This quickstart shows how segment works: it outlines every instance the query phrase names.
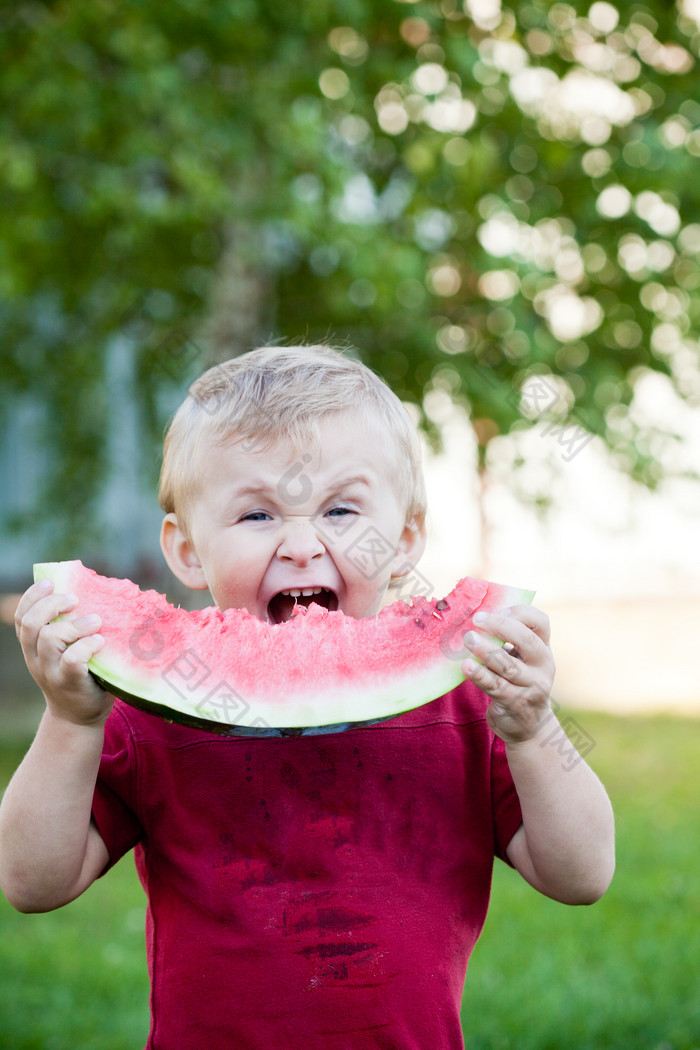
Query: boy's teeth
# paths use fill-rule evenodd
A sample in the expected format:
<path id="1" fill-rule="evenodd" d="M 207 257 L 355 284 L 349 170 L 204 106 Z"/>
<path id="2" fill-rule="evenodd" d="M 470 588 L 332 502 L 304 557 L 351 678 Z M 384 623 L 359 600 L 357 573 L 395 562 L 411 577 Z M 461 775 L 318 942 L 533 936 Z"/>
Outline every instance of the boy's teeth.
<path id="1" fill-rule="evenodd" d="M 315 594 L 320 594 L 324 588 L 318 587 L 319 588 L 290 589 L 279 592 L 284 595 L 288 595 L 293 597 L 308 596 Z"/>

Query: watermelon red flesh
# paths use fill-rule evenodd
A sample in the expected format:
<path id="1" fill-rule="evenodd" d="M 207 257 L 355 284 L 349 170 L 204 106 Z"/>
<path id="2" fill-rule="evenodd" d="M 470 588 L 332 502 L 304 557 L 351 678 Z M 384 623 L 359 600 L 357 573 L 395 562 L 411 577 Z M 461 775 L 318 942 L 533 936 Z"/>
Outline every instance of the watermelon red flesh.
<path id="1" fill-rule="evenodd" d="M 210 608 L 188 611 L 173 606 L 157 591 L 142 591 L 131 581 L 103 577 L 76 561 L 36 564 L 34 579 L 51 578 L 57 593 L 74 593 L 80 601 L 69 617 L 97 613 L 102 619 L 103 647 L 88 664 L 100 684 L 126 701 L 174 721 L 228 734 L 243 726 L 252 729 L 332 726 L 378 720 L 408 711 L 442 695 L 464 679 L 460 665 L 467 655 L 462 639 L 477 610 L 495 610 L 530 602 L 535 593 L 471 578 L 462 579 L 444 600 L 414 598 L 387 606 L 376 616 L 358 620 L 312 603 L 308 609 L 298 606 L 291 620 L 278 624 L 266 623 L 244 610 Z"/>

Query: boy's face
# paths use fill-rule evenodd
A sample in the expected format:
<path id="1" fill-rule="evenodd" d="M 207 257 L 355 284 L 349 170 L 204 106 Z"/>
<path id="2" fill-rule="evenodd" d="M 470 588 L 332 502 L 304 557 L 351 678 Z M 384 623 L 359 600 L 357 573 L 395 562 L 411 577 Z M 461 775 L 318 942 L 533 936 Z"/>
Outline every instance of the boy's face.
<path id="1" fill-rule="evenodd" d="M 395 467 L 384 450 L 379 425 L 351 413 L 337 413 L 320 423 L 321 452 L 292 457 L 284 440 L 265 450 L 255 449 L 254 442 L 234 442 L 209 448 L 190 515 L 189 539 L 182 534 L 174 515 L 166 515 L 161 542 L 170 567 L 189 587 L 208 588 L 219 608 L 244 608 L 261 619 L 274 623 L 290 619 L 295 603 L 307 605 L 313 602 L 360 619 L 378 613 L 391 576 L 405 575 L 423 553 L 424 531 L 407 522 L 395 488 Z M 295 596 L 283 592 L 320 589 L 321 593 Z"/>

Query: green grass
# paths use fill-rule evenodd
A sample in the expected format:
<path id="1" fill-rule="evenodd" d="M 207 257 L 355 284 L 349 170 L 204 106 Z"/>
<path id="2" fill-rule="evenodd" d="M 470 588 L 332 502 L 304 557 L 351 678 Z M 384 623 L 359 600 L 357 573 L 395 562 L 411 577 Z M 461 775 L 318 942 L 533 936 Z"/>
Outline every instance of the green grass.
<path id="1" fill-rule="evenodd" d="M 700 722 L 667 718 L 627 719 L 581 713 L 577 718 L 597 742 L 588 760 L 603 780 L 614 802 L 617 830 L 617 872 L 606 896 L 593 907 L 567 908 L 536 894 L 514 873 L 499 863 L 495 872 L 491 911 L 469 967 L 463 1005 L 463 1024 L 468 1050 L 692 1050 L 700 1047 L 700 996 L 699 977 L 700 900 L 698 868 L 700 849 L 698 736 Z"/>
<path id="2" fill-rule="evenodd" d="M 148 986 L 144 941 L 145 898 L 136 876 L 131 856 L 122 860 L 106 877 L 96 882 L 85 895 L 61 910 L 41 915 L 21 915 L 15 912 L 0 895 L 0 1049 L 5 1050 L 137 1050 L 145 1045 L 148 1033 Z M 15 746 L 0 750 L 0 785 L 3 789 L 23 753 Z"/>
<path id="3" fill-rule="evenodd" d="M 497 864 L 489 918 L 470 965 L 464 997 L 463 1018 L 467 1050 L 700 1050 L 700 818 L 700 764 L 697 759 L 700 722 L 674 718 L 628 719 L 581 713 L 576 717 L 597 743 L 588 759 L 607 785 L 616 809 L 619 866 L 612 887 L 602 901 L 590 908 L 566 908 L 538 895 L 502 864 Z M 0 1049 L 16 1050 L 136 1050 L 144 1045 L 148 1027 L 148 994 L 143 943 L 144 899 L 129 858 L 69 907 L 48 915 L 22 916 L 0 901 Z M 0 786 L 4 784 L 22 755 L 15 746 L 0 750 Z"/>

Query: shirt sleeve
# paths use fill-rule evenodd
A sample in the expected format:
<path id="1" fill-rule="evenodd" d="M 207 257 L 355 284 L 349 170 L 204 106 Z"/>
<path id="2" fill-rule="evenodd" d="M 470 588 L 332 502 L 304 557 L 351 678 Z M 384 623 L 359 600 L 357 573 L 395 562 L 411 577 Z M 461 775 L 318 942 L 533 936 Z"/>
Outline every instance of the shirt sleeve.
<path id="1" fill-rule="evenodd" d="M 143 828 L 134 810 L 136 795 L 136 757 L 133 737 L 127 719 L 116 705 L 106 722 L 104 746 L 93 799 L 92 816 L 109 853 L 109 862 L 104 871 L 108 870 L 144 837 Z"/>
<path id="2" fill-rule="evenodd" d="M 522 814 L 519 800 L 508 764 L 503 741 L 494 734 L 491 767 L 494 832 L 496 845 L 495 852 L 499 858 L 509 864 L 506 851 L 511 839 L 522 823 Z"/>

